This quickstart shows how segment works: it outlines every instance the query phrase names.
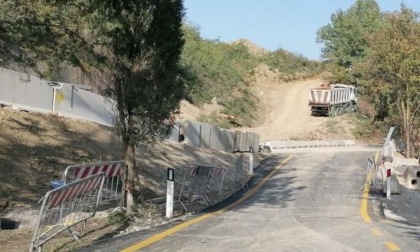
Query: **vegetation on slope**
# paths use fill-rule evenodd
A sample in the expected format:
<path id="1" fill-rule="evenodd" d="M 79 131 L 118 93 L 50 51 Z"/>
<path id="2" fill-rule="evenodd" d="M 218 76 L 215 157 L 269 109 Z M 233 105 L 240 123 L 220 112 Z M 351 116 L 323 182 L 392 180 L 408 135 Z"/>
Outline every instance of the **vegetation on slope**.
<path id="1" fill-rule="evenodd" d="M 315 61 L 311 61 L 302 56 L 293 54 L 282 49 L 277 50 L 273 52 L 266 52 L 262 54 L 255 54 L 247 46 L 242 43 L 235 43 L 229 44 L 216 40 L 208 40 L 201 38 L 197 27 L 185 24 L 184 27 L 185 44 L 181 61 L 184 68 L 183 76 L 185 81 L 188 85 L 188 100 L 197 106 L 201 106 L 205 103 L 209 103 L 215 97 L 224 108 L 223 113 L 226 116 L 220 117 L 214 115 L 206 117 L 200 117 L 202 121 L 228 128 L 234 126 L 254 126 L 259 117 L 254 114 L 259 101 L 250 91 L 247 79 L 254 73 L 254 68 L 263 63 L 268 65 L 273 72 L 277 72 L 281 73 L 279 81 L 288 81 L 301 78 L 310 77 L 317 74 L 321 71 L 321 64 Z"/>
<path id="2" fill-rule="evenodd" d="M 363 98 L 374 107 L 374 111 L 371 115 L 368 132 L 375 132 L 374 128 L 379 128 L 379 125 L 397 126 L 397 133 L 405 139 L 407 156 L 419 155 L 420 121 L 420 14 L 401 4 L 400 10 L 392 13 L 381 13 L 376 0 L 358 0 L 346 11 L 339 10 L 331 16 L 331 23 L 321 28 L 318 32 L 318 42 L 324 43 L 323 56 L 327 63 L 327 67 L 333 74 L 330 81 L 354 84 L 358 87 Z"/>

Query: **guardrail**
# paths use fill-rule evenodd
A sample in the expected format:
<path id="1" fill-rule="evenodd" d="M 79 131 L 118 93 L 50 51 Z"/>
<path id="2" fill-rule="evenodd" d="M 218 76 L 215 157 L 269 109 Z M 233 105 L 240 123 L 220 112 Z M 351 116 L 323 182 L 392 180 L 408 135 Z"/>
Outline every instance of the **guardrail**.
<path id="1" fill-rule="evenodd" d="M 86 224 L 87 220 L 95 215 L 105 178 L 105 173 L 99 173 L 82 179 L 81 179 L 50 191 L 45 194 L 37 221 L 34 230 L 33 238 L 30 247 L 30 252 L 35 251 L 41 252 L 44 244 L 66 230 L 70 232 L 76 240 L 77 238 L 77 230 L 82 230 L 85 225 L 79 226 L 76 225 L 83 222 Z"/>
<path id="2" fill-rule="evenodd" d="M 271 151 L 275 149 L 285 149 L 304 148 L 327 147 L 350 146 L 354 146 L 356 141 L 352 140 L 315 140 L 313 141 L 267 141 L 261 144 L 259 149 L 262 151 L 267 150 Z"/>

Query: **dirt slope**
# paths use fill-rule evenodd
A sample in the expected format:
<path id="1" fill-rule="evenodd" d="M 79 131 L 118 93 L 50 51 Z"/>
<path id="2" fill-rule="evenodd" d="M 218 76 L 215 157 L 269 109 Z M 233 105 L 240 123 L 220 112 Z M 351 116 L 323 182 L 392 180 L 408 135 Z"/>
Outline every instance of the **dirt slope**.
<path id="1" fill-rule="evenodd" d="M 320 86 L 323 81 L 318 79 L 315 80 L 291 82 L 282 84 L 272 85 L 262 85 L 258 87 L 258 96 L 261 100 L 263 105 L 266 110 L 266 119 L 264 124 L 252 130 L 260 134 L 261 140 L 280 140 L 289 138 L 300 134 L 304 134 L 311 130 L 320 126 L 324 118 L 311 117 L 308 105 L 308 92 L 309 88 Z"/>

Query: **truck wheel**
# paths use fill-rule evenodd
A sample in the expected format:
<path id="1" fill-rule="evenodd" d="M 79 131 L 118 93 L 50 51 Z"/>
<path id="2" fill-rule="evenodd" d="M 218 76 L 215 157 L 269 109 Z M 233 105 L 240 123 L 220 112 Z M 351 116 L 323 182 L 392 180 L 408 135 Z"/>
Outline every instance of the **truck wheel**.
<path id="1" fill-rule="evenodd" d="M 332 107 L 329 112 L 329 116 L 331 117 L 335 117 L 336 115 L 336 109 L 333 107 Z"/>

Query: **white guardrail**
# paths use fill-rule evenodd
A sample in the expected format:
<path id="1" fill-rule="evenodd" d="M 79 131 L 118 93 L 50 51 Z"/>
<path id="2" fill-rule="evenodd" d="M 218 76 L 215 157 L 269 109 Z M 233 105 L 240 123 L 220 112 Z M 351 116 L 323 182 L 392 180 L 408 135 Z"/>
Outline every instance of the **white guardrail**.
<path id="1" fill-rule="evenodd" d="M 328 141 L 316 140 L 314 141 L 267 141 L 260 144 L 260 151 L 268 150 L 271 151 L 277 149 L 284 149 L 305 148 L 328 147 L 345 146 L 354 146 L 356 141 L 352 140 L 330 140 Z"/>

